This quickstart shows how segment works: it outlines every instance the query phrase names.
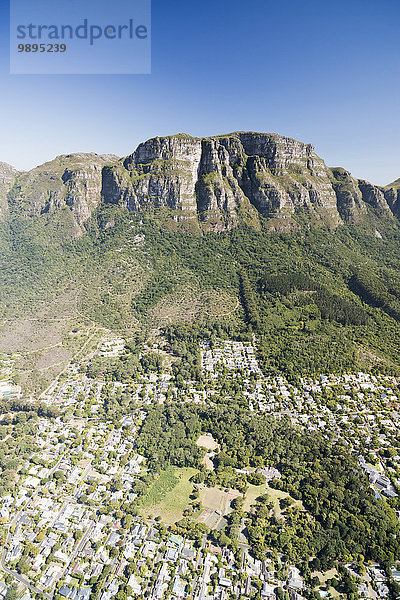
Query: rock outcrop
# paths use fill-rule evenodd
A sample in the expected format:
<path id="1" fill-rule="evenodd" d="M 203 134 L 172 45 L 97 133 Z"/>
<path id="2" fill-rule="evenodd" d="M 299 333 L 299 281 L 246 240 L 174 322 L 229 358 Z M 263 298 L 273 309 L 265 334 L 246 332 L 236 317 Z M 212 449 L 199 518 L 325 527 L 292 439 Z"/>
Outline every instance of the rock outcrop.
<path id="1" fill-rule="evenodd" d="M 17 170 L 9 164 L 0 161 L 0 222 L 4 220 L 8 213 L 8 206 L 7 195 L 11 188 L 17 174 Z"/>
<path id="2" fill-rule="evenodd" d="M 341 221 L 336 204 L 336 195 L 332 186 L 330 173 L 325 164 L 316 154 L 312 145 L 274 134 L 237 132 L 232 134 L 200 139 L 181 134 L 164 138 L 155 138 L 141 144 L 134 153 L 110 168 L 103 170 L 103 201 L 121 204 L 131 210 L 138 210 L 149 206 L 158 208 L 165 207 L 174 210 L 176 220 L 199 219 L 206 228 L 220 230 L 234 226 L 239 220 L 257 221 L 259 214 L 282 219 L 287 218 L 300 208 L 305 209 L 310 215 L 334 227 Z"/>
<path id="3" fill-rule="evenodd" d="M 79 154 L 63 155 L 28 172 L 20 173 L 16 178 L 12 189 L 9 195 L 9 203 L 11 210 L 30 216 L 34 216 L 49 212 L 69 206 L 78 225 L 82 225 L 90 216 L 101 200 L 102 176 L 102 168 L 111 162 L 116 162 L 119 158 L 112 155 L 98 155 L 94 153 L 77 153 Z"/>
<path id="4" fill-rule="evenodd" d="M 370 183 L 364 180 L 358 180 L 358 186 L 361 192 L 363 202 L 370 205 L 378 211 L 378 213 L 385 214 L 390 214 L 391 210 L 389 205 L 385 197 L 385 193 L 381 188 Z"/>
<path id="5" fill-rule="evenodd" d="M 397 180 L 385 187 L 383 191 L 385 198 L 393 214 L 398 218 L 400 218 L 400 179 Z"/>
<path id="6" fill-rule="evenodd" d="M 360 221 L 367 211 L 367 207 L 363 201 L 361 191 L 358 186 L 358 182 L 353 178 L 349 172 L 342 168 L 339 167 L 330 169 L 332 177 L 331 178 L 332 186 L 335 192 L 337 200 L 337 209 L 343 221 L 347 222 L 356 223 Z"/>
<path id="7" fill-rule="evenodd" d="M 361 179 L 357 180 L 353 178 L 349 172 L 342 168 L 338 167 L 330 169 L 332 176 L 332 185 L 337 197 L 337 205 L 339 213 L 344 222 L 356 224 L 366 217 L 369 205 L 379 215 L 386 215 L 393 218 L 393 211 L 385 189 L 381 188 Z"/>

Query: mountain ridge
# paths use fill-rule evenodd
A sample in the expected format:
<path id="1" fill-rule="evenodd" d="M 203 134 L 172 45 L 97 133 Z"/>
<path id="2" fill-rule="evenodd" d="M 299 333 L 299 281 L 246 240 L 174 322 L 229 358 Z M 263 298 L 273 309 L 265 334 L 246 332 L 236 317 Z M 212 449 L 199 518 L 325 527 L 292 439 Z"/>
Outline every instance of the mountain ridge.
<path id="1" fill-rule="evenodd" d="M 263 224 L 270 230 L 286 231 L 297 227 L 295 217 L 298 212 L 305 211 L 312 222 L 333 229 L 343 222 L 360 223 L 366 218 L 369 208 L 391 218 L 400 216 L 400 180 L 382 187 L 354 177 L 342 167 L 329 168 L 315 152 L 314 145 L 274 133 L 235 132 L 206 137 L 194 137 L 184 133 L 152 138 L 141 143 L 132 154 L 122 158 L 112 155 L 99 155 L 95 153 L 81 153 L 61 155 L 29 171 L 19 172 L 6 163 L 0 163 L 0 219 L 4 220 L 9 215 L 38 216 L 68 208 L 72 212 L 74 237 L 83 234 L 85 224 L 100 204 L 117 204 L 132 211 L 157 211 L 177 227 L 197 231 L 225 231 L 243 222 L 259 229 Z"/>

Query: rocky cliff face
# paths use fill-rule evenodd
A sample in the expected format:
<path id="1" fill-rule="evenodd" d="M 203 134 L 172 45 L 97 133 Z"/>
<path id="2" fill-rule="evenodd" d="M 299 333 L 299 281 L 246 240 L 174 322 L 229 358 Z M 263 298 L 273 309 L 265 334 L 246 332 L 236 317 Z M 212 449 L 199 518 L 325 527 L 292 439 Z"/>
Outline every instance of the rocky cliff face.
<path id="1" fill-rule="evenodd" d="M 358 180 L 358 186 L 361 192 L 363 202 L 371 206 L 376 209 L 378 213 L 383 214 L 390 214 L 391 210 L 389 205 L 386 199 L 384 191 L 379 187 L 372 184 L 364 180 Z"/>
<path id="2" fill-rule="evenodd" d="M 195 186 L 197 178 L 197 170 L 201 155 L 201 141 L 193 138 L 178 135 L 170 138 L 156 138 L 141 144 L 135 152 L 111 168 L 103 170 L 103 197 L 106 202 L 120 203 L 132 210 L 149 207 L 167 207 L 171 209 L 191 210 L 195 194 Z"/>
<path id="3" fill-rule="evenodd" d="M 357 180 L 353 178 L 349 172 L 342 168 L 330 168 L 332 185 L 337 197 L 337 205 L 340 216 L 344 222 L 357 223 L 367 216 L 369 205 L 379 215 L 386 215 L 393 218 L 393 212 L 389 201 L 389 197 L 385 190 L 364 180 Z"/>
<path id="4" fill-rule="evenodd" d="M 230 134 L 205 138 L 194 138 L 185 134 L 151 139 L 139 145 L 135 152 L 122 160 L 112 155 L 82 154 L 65 155 L 25 173 L 18 173 L 11 167 L 0 162 L 0 218 L 7 213 L 6 193 L 12 185 L 8 198 L 10 211 L 33 216 L 69 208 L 78 233 L 100 202 L 117 204 L 133 211 L 151 211 L 198 229 L 221 231 L 243 222 L 259 227 L 261 218 L 266 220 L 268 227 L 281 230 L 289 229 L 296 224 L 292 217 L 299 212 L 305 213 L 312 222 L 334 228 L 342 222 L 357 223 L 366 218 L 372 209 L 376 214 L 400 217 L 400 179 L 384 189 L 354 178 L 343 168 L 329 169 L 316 154 L 312 145 L 279 135 L 248 132 L 238 132 Z"/>
<path id="5" fill-rule="evenodd" d="M 393 214 L 398 218 L 400 218 L 400 179 L 397 180 L 385 187 L 383 191 L 386 200 Z"/>
<path id="6" fill-rule="evenodd" d="M 88 218 L 101 201 L 102 170 L 105 165 L 118 160 L 115 156 L 109 155 L 101 156 L 94 153 L 81 154 L 61 156 L 30 171 L 18 174 L 14 182 L 13 188 L 9 194 L 9 200 L 10 210 L 30 216 L 34 216 L 60 209 L 70 207 L 77 225 L 82 225 Z"/>
<path id="7" fill-rule="evenodd" d="M 103 197 L 105 202 L 114 202 L 135 210 L 148 206 L 167 207 L 175 211 L 176 220 L 200 218 L 206 228 L 220 230 L 233 226 L 241 219 L 256 221 L 260 213 L 268 217 L 288 218 L 300 207 L 305 209 L 318 220 L 322 220 L 335 227 L 340 221 L 335 193 L 331 183 L 330 174 L 325 164 L 316 154 L 312 145 L 274 134 L 238 133 L 202 139 L 181 135 L 153 139 L 141 144 L 135 152 L 124 160 L 103 172 Z"/>
<path id="8" fill-rule="evenodd" d="M 349 172 L 342 168 L 334 168 L 330 170 L 331 172 L 331 182 L 337 198 L 337 209 L 343 221 L 357 223 L 366 214 L 367 208 L 362 199 L 362 193 L 358 186 L 358 182 L 353 178 Z"/>
<path id="9" fill-rule="evenodd" d="M 8 213 L 8 208 L 7 195 L 12 186 L 14 181 L 17 174 L 17 170 L 9 164 L 0 161 L 0 222 L 4 220 Z"/>

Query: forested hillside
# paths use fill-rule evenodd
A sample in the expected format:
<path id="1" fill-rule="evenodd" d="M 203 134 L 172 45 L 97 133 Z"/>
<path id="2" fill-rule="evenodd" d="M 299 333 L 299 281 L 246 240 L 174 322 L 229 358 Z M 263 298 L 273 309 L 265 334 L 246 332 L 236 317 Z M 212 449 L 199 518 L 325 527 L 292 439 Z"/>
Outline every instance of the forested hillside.
<path id="1" fill-rule="evenodd" d="M 135 332 L 159 328 L 172 345 L 177 335 L 181 342 L 175 350 L 178 355 L 187 355 L 195 339 L 213 334 L 248 337 L 256 333 L 261 362 L 268 373 L 284 373 L 293 378 L 299 373 L 340 372 L 363 368 L 398 372 L 400 349 L 400 229 L 394 220 L 371 213 L 368 225 L 341 225 L 334 231 L 311 227 L 305 215 L 298 215 L 299 229 L 288 233 L 272 233 L 243 225 L 229 231 L 201 235 L 168 230 L 155 216 L 139 215 L 118 207 L 102 206 L 92 216 L 82 237 L 66 240 L 63 234 L 69 216 L 20 217 L 3 224 L 0 237 L 1 253 L 0 309 L 3 326 L 17 318 L 35 316 L 38 310 L 64 300 L 58 316 L 64 318 L 76 311 L 82 316 L 131 338 Z"/>

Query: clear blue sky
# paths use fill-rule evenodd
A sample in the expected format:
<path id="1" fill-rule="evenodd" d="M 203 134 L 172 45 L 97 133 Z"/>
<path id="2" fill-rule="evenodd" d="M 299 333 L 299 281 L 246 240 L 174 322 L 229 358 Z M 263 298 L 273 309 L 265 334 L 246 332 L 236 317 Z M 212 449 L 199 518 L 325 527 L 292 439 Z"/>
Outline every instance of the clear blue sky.
<path id="1" fill-rule="evenodd" d="M 0 0 L 0 159 L 23 169 L 29 169 L 59 154 L 81 151 L 126 155 L 132 152 L 138 143 L 153 136 L 185 132 L 199 137 L 239 130 L 275 132 L 313 143 L 318 154 L 331 166 L 343 166 L 357 176 L 382 185 L 400 177 L 400 0 L 336 0 L 330 3 L 319 0 L 250 0 L 246 2 L 237 0 L 152 0 L 152 74 L 119 76 L 9 75 L 9 3 Z"/>

